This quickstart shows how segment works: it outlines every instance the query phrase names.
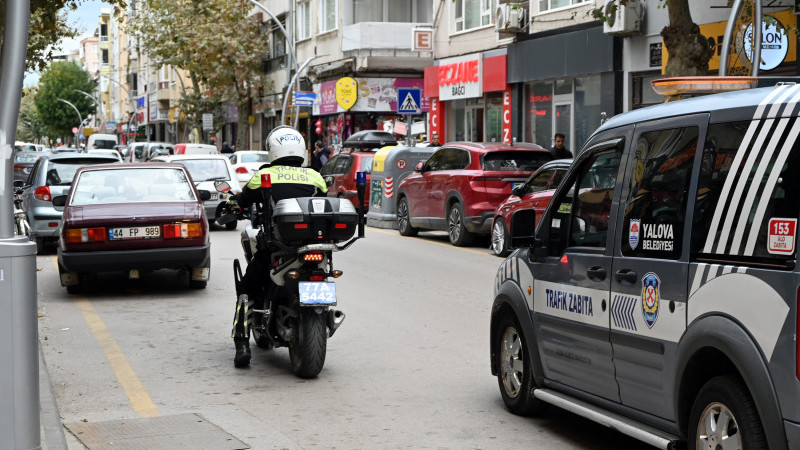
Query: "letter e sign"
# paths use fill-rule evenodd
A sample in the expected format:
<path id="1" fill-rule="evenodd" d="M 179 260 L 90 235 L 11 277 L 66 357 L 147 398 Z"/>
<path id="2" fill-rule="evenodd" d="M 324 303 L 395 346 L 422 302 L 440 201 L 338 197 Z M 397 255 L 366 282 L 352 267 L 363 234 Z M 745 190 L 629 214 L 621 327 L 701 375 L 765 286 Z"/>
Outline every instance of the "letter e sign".
<path id="1" fill-rule="evenodd" d="M 423 51 L 428 52 L 433 51 L 433 30 L 430 28 L 412 28 L 412 51 Z"/>

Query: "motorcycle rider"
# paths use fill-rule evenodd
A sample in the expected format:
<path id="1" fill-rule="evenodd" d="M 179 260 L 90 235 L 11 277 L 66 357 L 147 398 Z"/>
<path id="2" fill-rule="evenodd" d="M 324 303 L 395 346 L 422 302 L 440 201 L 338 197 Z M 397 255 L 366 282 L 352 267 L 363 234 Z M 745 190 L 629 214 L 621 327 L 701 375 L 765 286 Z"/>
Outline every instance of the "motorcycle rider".
<path id="1" fill-rule="evenodd" d="M 272 130 L 265 143 L 269 154 L 270 166 L 261 168 L 249 181 L 240 194 L 233 198 L 243 209 L 263 200 L 260 191 L 262 174 L 269 174 L 271 181 L 271 198 L 273 203 L 283 199 L 326 195 L 327 185 L 319 173 L 311 168 L 301 167 L 305 164 L 307 152 L 304 137 L 291 126 L 281 125 Z M 249 365 L 251 354 L 249 346 L 248 309 L 252 304 L 254 309 L 262 309 L 265 301 L 264 294 L 271 283 L 269 273 L 271 252 L 267 249 L 259 249 L 249 263 L 242 279 L 244 293 L 238 295 L 232 333 L 236 351 L 234 361 L 235 368 Z"/>

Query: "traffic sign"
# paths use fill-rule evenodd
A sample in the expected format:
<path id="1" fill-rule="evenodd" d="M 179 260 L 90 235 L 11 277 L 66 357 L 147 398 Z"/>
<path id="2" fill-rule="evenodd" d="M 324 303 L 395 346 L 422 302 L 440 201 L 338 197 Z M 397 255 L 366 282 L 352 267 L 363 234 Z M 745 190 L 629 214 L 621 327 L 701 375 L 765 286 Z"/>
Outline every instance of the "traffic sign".
<path id="1" fill-rule="evenodd" d="M 206 113 L 202 114 L 202 126 L 204 131 L 208 131 L 213 130 L 213 115 L 209 113 Z"/>
<path id="2" fill-rule="evenodd" d="M 294 104 L 298 106 L 313 107 L 314 102 L 316 99 L 316 94 L 313 92 L 306 92 L 301 91 L 293 93 L 294 99 Z"/>
<path id="3" fill-rule="evenodd" d="M 76 134 L 77 136 L 79 129 L 77 127 L 73 127 L 72 130 L 73 134 Z"/>
<path id="4" fill-rule="evenodd" d="M 401 114 L 416 114 L 420 113 L 421 107 L 421 88 L 398 88 L 397 112 Z"/>

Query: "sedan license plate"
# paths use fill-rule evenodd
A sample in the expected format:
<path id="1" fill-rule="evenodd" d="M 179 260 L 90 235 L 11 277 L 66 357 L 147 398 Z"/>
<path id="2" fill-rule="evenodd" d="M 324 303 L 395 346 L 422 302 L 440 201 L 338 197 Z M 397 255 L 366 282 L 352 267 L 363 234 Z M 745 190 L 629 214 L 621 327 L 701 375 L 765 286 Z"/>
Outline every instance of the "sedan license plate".
<path id="1" fill-rule="evenodd" d="M 211 193 L 210 201 L 211 200 L 217 200 L 218 198 L 218 194 L 216 193 Z"/>
<path id="2" fill-rule="evenodd" d="M 108 236 L 109 240 L 145 239 L 154 238 L 160 238 L 160 226 L 146 226 L 144 227 L 130 227 L 108 228 Z"/>
<path id="3" fill-rule="evenodd" d="M 301 306 L 336 306 L 336 296 L 335 283 L 331 282 L 298 282 L 299 292 L 299 298 Z"/>

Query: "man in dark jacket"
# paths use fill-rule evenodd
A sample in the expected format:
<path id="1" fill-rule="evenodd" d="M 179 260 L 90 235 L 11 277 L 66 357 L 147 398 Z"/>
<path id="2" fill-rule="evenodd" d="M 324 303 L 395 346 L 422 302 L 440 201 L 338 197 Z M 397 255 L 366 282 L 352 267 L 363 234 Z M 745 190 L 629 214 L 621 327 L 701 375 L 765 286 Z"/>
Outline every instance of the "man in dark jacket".
<path id="1" fill-rule="evenodd" d="M 229 146 L 227 142 L 223 142 L 222 149 L 221 147 L 220 153 L 226 154 L 233 153 L 234 153 L 233 149 Z"/>
<path id="2" fill-rule="evenodd" d="M 321 140 L 320 140 L 315 143 L 315 148 L 312 155 L 310 167 L 319 172 L 328 160 L 330 156 L 330 151 L 326 148 Z"/>
<path id="3" fill-rule="evenodd" d="M 560 133 L 556 133 L 554 136 L 554 144 L 550 151 L 554 158 L 555 159 L 567 159 L 573 157 L 572 153 L 565 147 L 565 138 L 564 134 Z"/>

